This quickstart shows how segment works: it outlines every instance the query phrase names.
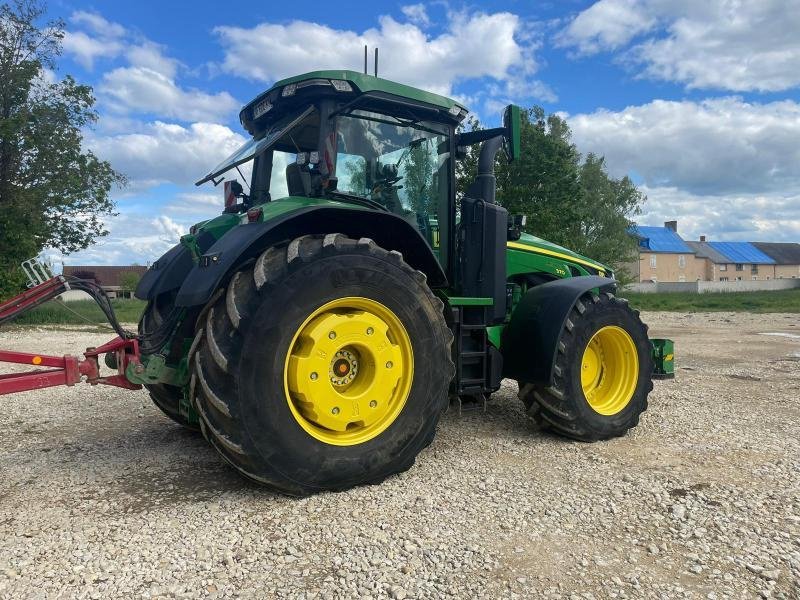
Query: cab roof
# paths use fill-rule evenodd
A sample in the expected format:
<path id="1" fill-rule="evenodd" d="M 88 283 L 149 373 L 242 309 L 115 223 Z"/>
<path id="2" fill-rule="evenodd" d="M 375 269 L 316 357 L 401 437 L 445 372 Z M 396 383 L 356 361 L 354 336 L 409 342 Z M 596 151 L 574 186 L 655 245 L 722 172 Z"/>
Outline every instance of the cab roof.
<path id="1" fill-rule="evenodd" d="M 385 97 L 395 98 L 400 101 L 406 100 L 439 110 L 447 114 L 449 118 L 457 122 L 466 116 L 468 109 L 461 104 L 447 97 L 393 81 L 350 70 L 319 70 L 298 75 L 275 82 L 272 87 L 260 94 L 245 106 L 240 113 L 240 121 L 250 130 L 250 126 L 255 119 L 254 110 L 256 106 L 262 104 L 265 100 L 269 102 L 286 100 L 281 90 L 293 84 L 300 89 L 305 84 L 321 82 L 328 84 L 328 88 L 318 90 L 322 92 L 334 92 L 331 81 L 346 81 L 352 86 L 354 95 L 361 94 L 379 94 Z"/>

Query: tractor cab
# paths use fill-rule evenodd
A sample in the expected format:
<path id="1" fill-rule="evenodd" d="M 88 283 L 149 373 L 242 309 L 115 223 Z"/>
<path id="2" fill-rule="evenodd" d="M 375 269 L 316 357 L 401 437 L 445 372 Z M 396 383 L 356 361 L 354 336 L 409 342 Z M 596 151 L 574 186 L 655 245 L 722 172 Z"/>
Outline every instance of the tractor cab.
<path id="1" fill-rule="evenodd" d="M 336 202 L 393 214 L 412 226 L 428 244 L 452 287 L 458 287 L 461 295 L 497 298 L 495 322 L 505 318 L 505 246 L 508 221 L 506 210 L 494 203 L 493 158 L 505 140 L 509 157 L 515 157 L 519 141 L 519 110 L 510 106 L 504 127 L 456 136 L 456 128 L 469 111 L 457 102 L 439 95 L 353 71 L 317 71 L 281 81 L 249 103 L 240 112 L 240 122 L 254 137 L 199 181 L 219 183 L 233 168 L 249 180 L 247 194 L 235 180 L 226 190 L 226 212 L 244 212 L 254 206 L 298 197 Z M 481 142 L 488 148 L 480 163 L 482 170 L 470 193 L 478 204 L 463 204 L 461 212 L 473 211 L 468 219 L 456 214 L 455 179 L 455 159 L 458 147 Z M 456 231 L 457 221 L 466 223 L 460 230 L 469 260 L 459 260 Z"/>

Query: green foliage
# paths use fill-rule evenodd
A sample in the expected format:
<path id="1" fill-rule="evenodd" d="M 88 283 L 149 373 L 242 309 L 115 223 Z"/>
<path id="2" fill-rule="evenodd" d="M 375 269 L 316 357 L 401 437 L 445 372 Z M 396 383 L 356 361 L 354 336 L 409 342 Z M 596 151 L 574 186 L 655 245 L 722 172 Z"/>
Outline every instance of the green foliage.
<path id="1" fill-rule="evenodd" d="M 128 271 L 120 274 L 120 286 L 122 291 L 129 293 L 133 292 L 136 288 L 141 278 L 140 274 L 136 272 L 132 271 Z"/>
<path id="2" fill-rule="evenodd" d="M 502 152 L 498 154 L 495 170 L 497 181 L 497 201 L 511 213 L 527 215 L 526 231 L 617 268 L 636 257 L 636 242 L 625 231 L 632 223 L 631 218 L 638 214 L 645 197 L 628 178 L 614 179 L 608 175 L 603 158 L 590 154 L 583 159 L 571 141 L 571 133 L 566 121 L 557 115 L 546 115 L 542 108 L 534 107 L 521 113 L 521 157 L 510 165 Z M 477 163 L 480 147 L 476 145 L 468 148 L 466 160 L 460 161 L 457 170 L 457 191 L 463 195 L 477 173 Z M 477 120 L 469 120 L 464 128 L 469 130 L 482 128 Z"/>
<path id="3" fill-rule="evenodd" d="M 404 165 L 403 182 L 411 210 L 422 215 L 432 215 L 436 213 L 436 200 L 438 196 L 434 188 L 434 173 L 436 169 L 436 143 L 429 140 L 410 146 Z"/>
<path id="4" fill-rule="evenodd" d="M 694 312 L 713 312 L 722 311 L 764 313 L 800 313 L 800 289 L 786 290 L 746 292 L 692 293 L 685 292 L 644 294 L 646 293 L 621 292 L 621 295 L 628 299 L 631 305 L 640 310 L 653 311 Z"/>
<path id="5" fill-rule="evenodd" d="M 70 75 L 56 82 L 52 70 L 60 50 L 65 28 L 62 20 L 39 24 L 45 11 L 38 0 L 16 0 L 0 5 L 0 157 L 0 296 L 17 292 L 22 279 L 17 266 L 21 261 L 36 255 L 45 247 L 53 247 L 67 253 L 86 248 L 96 237 L 104 235 L 103 217 L 113 214 L 113 203 L 110 197 L 111 186 L 124 183 L 123 178 L 110 165 L 82 147 L 83 129 L 96 121 L 91 87 L 78 84 Z"/>

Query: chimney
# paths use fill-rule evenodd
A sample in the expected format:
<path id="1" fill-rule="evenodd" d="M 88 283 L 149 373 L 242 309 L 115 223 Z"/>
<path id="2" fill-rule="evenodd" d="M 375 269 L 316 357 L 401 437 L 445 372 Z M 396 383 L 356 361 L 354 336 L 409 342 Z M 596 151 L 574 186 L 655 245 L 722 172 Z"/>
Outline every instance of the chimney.
<path id="1" fill-rule="evenodd" d="M 677 222 L 678 221 L 675 220 L 671 221 L 667 221 L 664 223 L 664 227 L 676 233 L 677 233 Z"/>
<path id="2" fill-rule="evenodd" d="M 700 238 L 700 242 L 706 242 L 706 237 L 705 235 L 701 235 Z"/>

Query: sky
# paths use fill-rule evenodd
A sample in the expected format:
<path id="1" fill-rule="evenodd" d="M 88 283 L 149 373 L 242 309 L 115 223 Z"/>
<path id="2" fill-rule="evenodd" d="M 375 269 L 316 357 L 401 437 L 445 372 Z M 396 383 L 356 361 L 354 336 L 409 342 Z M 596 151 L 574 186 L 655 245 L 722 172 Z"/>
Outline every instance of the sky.
<path id="1" fill-rule="evenodd" d="M 405 4 L 379 1 L 306 4 L 229 0 L 224 6 L 204 0 L 186 2 L 49 0 L 48 16 L 64 18 L 67 32 L 55 77 L 69 75 L 94 87 L 100 120 L 85 134 L 85 145 L 128 177 L 128 186 L 113 192 L 119 214 L 105 221 L 110 234 L 88 249 L 66 256 L 50 250 L 46 255 L 58 264 L 148 264 L 170 248 L 193 223 L 219 215 L 223 201 L 221 188 L 192 184 L 247 139 L 237 119 L 240 107 L 281 78 L 321 68 L 363 69 L 363 45 L 380 48 L 379 75 L 459 99 L 485 124 L 495 125 L 505 104 L 539 105 L 566 118 L 579 152 L 603 155 L 612 176 L 629 175 L 648 197 L 637 222 L 650 226 L 676 219 L 683 238 L 724 241 L 800 241 L 800 25 L 800 0 L 563 0 L 555 2 L 500 0 L 459 3 L 447 0 Z"/>

